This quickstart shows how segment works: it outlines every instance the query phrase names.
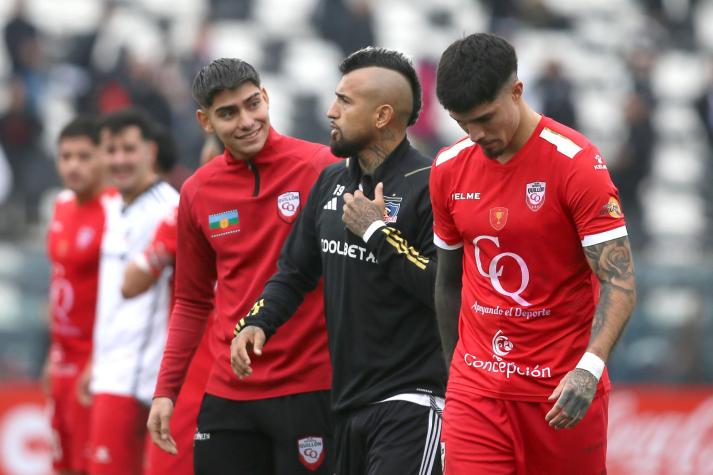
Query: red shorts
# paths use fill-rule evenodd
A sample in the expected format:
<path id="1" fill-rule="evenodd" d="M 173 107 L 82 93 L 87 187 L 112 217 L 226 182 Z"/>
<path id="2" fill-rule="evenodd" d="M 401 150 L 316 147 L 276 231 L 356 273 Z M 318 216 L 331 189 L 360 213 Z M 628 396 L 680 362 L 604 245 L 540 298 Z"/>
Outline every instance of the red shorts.
<path id="1" fill-rule="evenodd" d="M 77 396 L 77 381 L 86 361 L 76 365 L 77 371 L 72 374 L 51 374 L 50 379 L 52 406 L 52 416 L 51 423 L 53 432 L 54 446 L 53 467 L 58 471 L 68 471 L 85 472 L 87 467 L 89 452 L 89 425 L 91 410 L 91 406 L 81 406 Z"/>
<path id="2" fill-rule="evenodd" d="M 535 403 L 497 399 L 453 391 L 448 391 L 446 400 L 442 434 L 443 450 L 445 454 L 445 475 L 468 475 L 482 473 L 493 475 L 567 475 L 575 473 L 579 475 L 606 474 L 607 423 L 608 413 L 608 393 L 595 397 L 583 420 L 574 428 L 557 431 L 549 427 L 544 418 L 554 403 Z"/>
<path id="3" fill-rule="evenodd" d="M 142 475 L 145 447 L 147 443 L 147 436 L 146 423 L 148 415 L 148 408 L 132 397 L 103 394 L 94 394 L 90 428 L 90 460 L 88 474 L 93 475 Z"/>
<path id="4" fill-rule="evenodd" d="M 148 449 L 146 470 L 145 475 L 193 475 L 193 438 L 196 431 L 197 419 L 213 360 L 209 347 L 207 339 L 204 337 L 194 356 L 186 376 L 185 381 L 177 398 L 173 415 L 170 422 L 170 429 L 177 446 L 178 454 L 172 455 L 165 452 L 152 442 Z M 207 330 L 203 335 L 208 335 Z"/>

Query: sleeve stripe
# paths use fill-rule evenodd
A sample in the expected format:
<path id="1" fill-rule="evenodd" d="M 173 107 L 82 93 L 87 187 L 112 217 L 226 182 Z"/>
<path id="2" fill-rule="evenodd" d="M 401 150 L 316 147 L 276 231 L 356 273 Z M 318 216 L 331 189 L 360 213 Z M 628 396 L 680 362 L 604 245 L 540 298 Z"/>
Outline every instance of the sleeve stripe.
<path id="1" fill-rule="evenodd" d="M 604 242 L 623 237 L 628 235 L 627 231 L 626 226 L 621 226 L 611 230 L 596 234 L 592 235 L 588 235 L 581 241 L 582 247 L 592 246 Z"/>
<path id="2" fill-rule="evenodd" d="M 540 134 L 539 136 L 556 147 L 557 151 L 571 159 L 583 149 L 581 147 L 572 141 L 572 140 L 545 127 Z"/>
<path id="3" fill-rule="evenodd" d="M 437 166 L 455 157 L 463 150 L 475 144 L 469 139 L 465 139 L 442 152 L 436 157 L 436 166 Z"/>
<path id="4" fill-rule="evenodd" d="M 455 244 L 449 244 L 442 240 L 438 235 L 434 233 L 434 244 L 438 247 L 447 250 L 455 250 L 460 248 L 463 246 L 463 242 L 459 242 Z"/>

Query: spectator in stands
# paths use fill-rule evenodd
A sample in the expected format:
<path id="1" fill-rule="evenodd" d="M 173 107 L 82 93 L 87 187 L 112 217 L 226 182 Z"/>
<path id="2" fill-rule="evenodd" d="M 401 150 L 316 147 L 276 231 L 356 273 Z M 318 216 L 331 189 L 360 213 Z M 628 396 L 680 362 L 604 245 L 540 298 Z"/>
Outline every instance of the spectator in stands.
<path id="1" fill-rule="evenodd" d="M 560 62 L 556 60 L 551 60 L 546 63 L 543 75 L 537 80 L 536 87 L 541 96 L 542 103 L 541 110 L 544 115 L 572 128 L 578 129 L 576 110 L 572 98 L 572 82 L 562 73 L 562 66 Z"/>
<path id="2" fill-rule="evenodd" d="M 639 188 L 642 181 L 650 172 L 653 148 L 656 140 L 655 133 L 651 120 L 651 110 L 647 99 L 643 94 L 631 93 L 627 99 L 625 105 L 625 121 L 627 128 L 627 135 L 624 143 L 615 159 L 610 162 L 610 171 L 613 180 L 618 189 L 622 203 L 626 208 L 627 227 L 629 227 L 632 247 L 639 247 L 645 240 L 642 218 L 641 205 L 639 198 Z"/>
<path id="3" fill-rule="evenodd" d="M 345 55 L 349 54 L 364 47 L 375 45 L 375 36 L 372 12 L 368 0 L 320 0 L 313 15 L 313 22 L 320 35 L 326 39 L 335 42 Z"/>
<path id="4" fill-rule="evenodd" d="M 0 142 L 3 146 L 11 169 L 14 182 L 11 199 L 12 205 L 20 208 L 32 222 L 36 217 L 39 197 L 46 187 L 55 181 L 56 176 L 47 164 L 40 145 L 43 129 L 43 125 L 38 115 L 33 111 L 28 102 L 26 86 L 19 77 L 14 77 L 11 81 L 8 89 L 10 94 L 9 106 L 5 113 L 0 116 Z"/>

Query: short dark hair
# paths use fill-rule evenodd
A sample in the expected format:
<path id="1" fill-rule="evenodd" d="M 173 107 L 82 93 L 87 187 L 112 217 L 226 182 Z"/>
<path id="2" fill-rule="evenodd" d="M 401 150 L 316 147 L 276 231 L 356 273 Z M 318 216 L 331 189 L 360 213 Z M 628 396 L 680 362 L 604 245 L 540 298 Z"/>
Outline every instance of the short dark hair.
<path id="1" fill-rule="evenodd" d="M 200 107 L 207 108 L 211 106 L 216 95 L 225 90 L 233 90 L 238 88 L 248 81 L 259 87 L 261 86 L 259 74 L 251 64 L 236 58 L 220 58 L 201 68 L 194 78 L 192 85 L 192 95 Z"/>
<path id="2" fill-rule="evenodd" d="M 126 108 L 111 112 L 103 117 L 100 124 L 100 131 L 106 129 L 113 134 L 118 133 L 129 127 L 134 126 L 138 127 L 144 139 L 155 141 L 156 135 L 155 123 L 149 114 L 140 108 L 133 107 Z"/>
<path id="3" fill-rule="evenodd" d="M 476 33 L 456 41 L 444 51 L 439 62 L 437 73 L 436 93 L 439 101 L 446 110 L 461 113 L 494 100 L 502 88 L 512 76 L 517 74 L 517 55 L 512 45 L 499 36 L 485 33 Z"/>
<path id="4" fill-rule="evenodd" d="M 160 173 L 166 174 L 171 172 L 175 167 L 177 160 L 177 147 L 172 133 L 167 128 L 157 125 L 155 127 L 155 141 L 157 145 L 156 167 Z"/>
<path id="5" fill-rule="evenodd" d="M 392 70 L 400 74 L 405 77 L 411 86 L 413 102 L 413 108 L 409 117 L 407 125 L 412 125 L 417 121 L 421 107 L 422 101 L 421 97 L 422 93 L 421 86 L 418 77 L 411 61 L 399 52 L 382 48 L 371 47 L 367 47 L 350 54 L 339 66 L 340 72 L 344 75 L 358 69 L 369 67 L 378 67 Z"/>
<path id="6" fill-rule="evenodd" d="M 79 115 L 63 127 L 59 134 L 58 141 L 60 141 L 66 138 L 85 137 L 91 140 L 96 145 L 98 145 L 100 141 L 99 127 L 98 118 L 91 115 Z"/>

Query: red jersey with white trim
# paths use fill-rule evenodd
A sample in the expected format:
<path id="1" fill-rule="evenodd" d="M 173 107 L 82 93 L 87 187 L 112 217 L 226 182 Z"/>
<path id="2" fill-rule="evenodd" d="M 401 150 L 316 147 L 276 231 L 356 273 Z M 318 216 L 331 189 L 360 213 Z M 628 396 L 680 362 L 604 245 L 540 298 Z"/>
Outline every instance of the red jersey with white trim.
<path id="1" fill-rule="evenodd" d="M 78 203 L 75 194 L 68 189 L 59 194 L 55 202 L 53 215 L 49 226 L 47 238 L 47 251 L 51 266 L 50 289 L 50 327 L 52 343 L 59 345 L 62 353 L 91 354 L 92 338 L 96 309 L 100 250 L 105 219 L 105 215 L 101 200 L 105 197 L 115 194 L 115 190 L 106 190 L 84 203 Z"/>
<path id="2" fill-rule="evenodd" d="M 272 129 L 261 152 L 249 161 L 236 159 L 227 151 L 200 168 L 182 187 L 178 213 L 178 241 L 175 281 L 175 303 L 169 326 L 169 333 L 154 397 L 168 397 L 175 400 L 184 378 L 192 354 L 199 343 L 204 326 L 215 305 L 216 321 L 212 328 L 210 345 L 216 357 L 206 389 L 207 393 L 223 398 L 237 400 L 252 400 L 331 389 L 331 374 L 324 317 L 322 284 L 307 294 L 298 311 L 270 341 L 260 357 L 252 357 L 254 374 L 242 381 L 235 376 L 230 365 L 230 346 L 237 321 L 246 315 L 260 295 L 266 282 L 276 271 L 279 252 L 321 170 L 336 160 L 325 146 L 281 135 Z"/>
<path id="3" fill-rule="evenodd" d="M 575 367 L 588 345 L 599 286 L 583 252 L 583 247 L 625 236 L 626 229 L 617 191 L 611 180 L 604 160 L 596 148 L 583 135 L 543 116 L 527 143 L 505 165 L 486 157 L 479 147 L 467 138 L 440 152 L 433 164 L 431 175 L 431 194 L 434 216 L 434 241 L 440 248 L 453 249 L 464 246 L 462 302 L 459 321 L 459 338 L 451 366 L 449 389 L 468 391 L 491 397 L 539 402 L 545 401 L 564 375 Z M 608 390 L 610 382 L 606 373 L 601 378 L 599 391 Z"/>

